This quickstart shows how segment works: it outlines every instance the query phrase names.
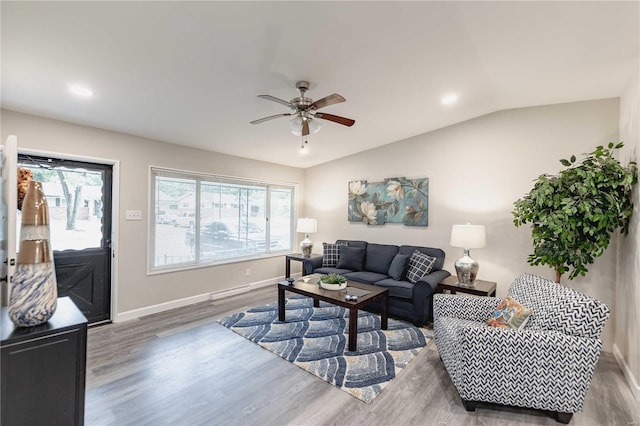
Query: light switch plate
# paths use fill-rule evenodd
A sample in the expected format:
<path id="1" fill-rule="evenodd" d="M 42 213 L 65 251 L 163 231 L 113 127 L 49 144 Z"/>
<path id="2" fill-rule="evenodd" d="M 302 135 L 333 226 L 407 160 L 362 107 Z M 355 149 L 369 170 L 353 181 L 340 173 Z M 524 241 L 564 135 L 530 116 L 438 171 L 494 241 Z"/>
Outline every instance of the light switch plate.
<path id="1" fill-rule="evenodd" d="M 138 221 L 142 220 L 142 211 L 140 210 L 126 210 L 125 213 L 125 219 L 128 220 L 134 221 Z"/>

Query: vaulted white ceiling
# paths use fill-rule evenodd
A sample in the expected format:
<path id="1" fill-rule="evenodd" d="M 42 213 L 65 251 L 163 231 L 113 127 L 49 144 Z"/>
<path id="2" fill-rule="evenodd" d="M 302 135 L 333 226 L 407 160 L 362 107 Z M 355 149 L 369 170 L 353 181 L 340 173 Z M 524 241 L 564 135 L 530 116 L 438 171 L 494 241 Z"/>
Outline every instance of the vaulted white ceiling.
<path id="1" fill-rule="evenodd" d="M 1 2 L 2 107 L 15 110 L 203 149 L 299 167 L 307 167 L 503 109 L 619 96 L 639 67 L 639 2 L 118 2 Z M 348 102 L 327 107 L 321 111 L 353 118 L 357 122 L 351 129 L 325 120 L 319 133 L 308 136 L 310 155 L 299 156 L 300 137 L 291 135 L 286 117 L 251 126 L 251 120 L 288 111 L 284 106 L 255 97 L 264 93 L 288 100 L 296 96 L 295 81 L 310 80 L 309 97 L 317 99 L 336 92 L 344 96 Z M 67 83 L 83 82 L 95 90 L 92 99 L 79 99 L 68 94 Z M 452 92 L 459 94 L 458 104 L 443 107 L 440 97 Z"/>

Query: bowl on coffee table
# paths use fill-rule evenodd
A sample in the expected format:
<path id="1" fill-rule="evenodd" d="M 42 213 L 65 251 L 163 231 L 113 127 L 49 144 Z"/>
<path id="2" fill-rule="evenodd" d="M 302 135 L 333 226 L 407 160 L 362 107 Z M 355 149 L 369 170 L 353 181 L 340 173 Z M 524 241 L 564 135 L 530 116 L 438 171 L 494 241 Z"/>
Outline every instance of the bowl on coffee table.
<path id="1" fill-rule="evenodd" d="M 319 282 L 320 287 L 326 290 L 344 290 L 347 286 L 347 282 L 346 278 L 341 275 L 335 274 L 330 274 L 326 275 L 321 275 Z"/>

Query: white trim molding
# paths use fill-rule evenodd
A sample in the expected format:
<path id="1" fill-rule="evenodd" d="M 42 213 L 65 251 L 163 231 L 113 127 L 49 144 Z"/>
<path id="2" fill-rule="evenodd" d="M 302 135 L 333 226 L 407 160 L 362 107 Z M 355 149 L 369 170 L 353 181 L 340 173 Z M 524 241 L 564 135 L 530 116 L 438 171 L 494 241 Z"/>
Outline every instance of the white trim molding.
<path id="1" fill-rule="evenodd" d="M 637 381 L 628 365 L 625 360 L 617 345 L 615 343 L 613 346 L 613 354 L 618 364 L 621 369 L 626 380 L 634 397 L 638 401 L 640 401 L 640 385 Z"/>
<path id="2" fill-rule="evenodd" d="M 282 280 L 282 276 L 278 278 L 273 278 L 231 288 L 209 293 L 200 294 L 184 298 L 145 307 L 123 312 L 116 314 L 113 322 L 118 323 L 131 320 L 172 309 L 210 300 L 216 300 L 248 292 L 255 289 L 275 285 L 278 281 Z"/>

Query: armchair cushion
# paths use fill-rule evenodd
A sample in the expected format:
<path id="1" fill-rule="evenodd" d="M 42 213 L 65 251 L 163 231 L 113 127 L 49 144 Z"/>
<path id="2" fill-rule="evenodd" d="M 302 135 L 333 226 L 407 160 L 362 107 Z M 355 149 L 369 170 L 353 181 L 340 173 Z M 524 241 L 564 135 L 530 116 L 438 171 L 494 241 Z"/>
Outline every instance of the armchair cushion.
<path id="1" fill-rule="evenodd" d="M 603 303 L 570 288 L 537 276 L 529 274 L 523 274 L 515 280 L 507 294 L 533 310 L 534 314 L 531 317 L 527 327 L 558 331 L 571 335 L 598 338 L 610 313 L 609 308 Z"/>

